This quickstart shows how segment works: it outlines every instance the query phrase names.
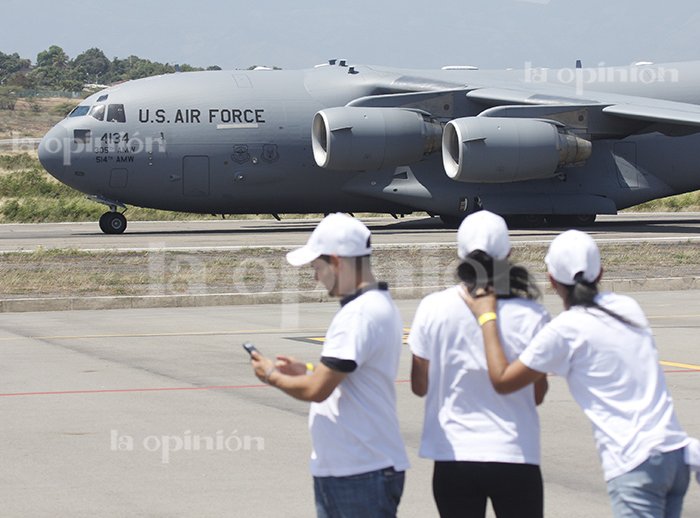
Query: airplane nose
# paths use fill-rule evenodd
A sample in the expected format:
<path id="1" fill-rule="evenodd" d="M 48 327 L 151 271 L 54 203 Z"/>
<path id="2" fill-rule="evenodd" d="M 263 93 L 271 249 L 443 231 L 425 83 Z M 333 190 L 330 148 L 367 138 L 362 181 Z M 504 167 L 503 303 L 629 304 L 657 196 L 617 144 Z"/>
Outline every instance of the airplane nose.
<path id="1" fill-rule="evenodd" d="M 41 164 L 51 175 L 60 180 L 62 179 L 67 165 L 69 165 L 70 155 L 70 142 L 68 130 L 60 125 L 57 125 L 48 132 L 42 139 L 38 148 L 38 157 Z"/>

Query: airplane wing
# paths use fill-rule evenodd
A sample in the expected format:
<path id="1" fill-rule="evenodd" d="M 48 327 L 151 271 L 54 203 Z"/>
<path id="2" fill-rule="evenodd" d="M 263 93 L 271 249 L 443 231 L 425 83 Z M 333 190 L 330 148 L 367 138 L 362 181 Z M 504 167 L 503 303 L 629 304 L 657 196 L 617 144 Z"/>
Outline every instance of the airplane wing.
<path id="1" fill-rule="evenodd" d="M 457 108 L 460 97 L 485 108 L 478 116 L 501 117 L 532 117 L 547 118 L 553 114 L 581 110 L 596 114 L 604 114 L 611 117 L 597 117 L 595 127 L 589 129 L 588 134 L 625 136 L 644 131 L 678 132 L 679 128 L 665 128 L 666 125 L 685 127 L 685 133 L 695 132 L 700 125 L 700 105 L 623 95 L 589 92 L 587 98 L 568 95 L 564 92 L 555 91 L 549 92 L 548 85 L 542 85 L 542 92 L 506 88 L 478 87 L 457 88 L 362 97 L 353 101 L 347 106 L 382 107 L 409 107 L 423 110 L 435 114 L 428 106 L 439 99 L 452 98 Z M 561 120 L 562 124 L 569 125 L 567 121 Z M 451 117 L 459 117 L 454 112 Z"/>
<path id="2" fill-rule="evenodd" d="M 668 102 L 669 107 L 649 106 L 637 104 L 617 104 L 608 106 L 602 109 L 603 113 L 624 118 L 669 124 L 700 126 L 700 106 L 682 103 Z"/>
<path id="3" fill-rule="evenodd" d="M 494 106 L 506 104 L 529 105 L 541 105 L 564 104 L 575 105 L 596 103 L 596 100 L 586 100 L 580 97 L 575 97 L 564 95 L 558 95 L 542 93 L 534 93 L 530 91 L 500 88 L 484 87 L 469 90 L 466 94 L 468 99 L 484 104 Z"/>
<path id="4" fill-rule="evenodd" d="M 577 107 L 589 109 L 596 109 L 605 114 L 620 118 L 656 124 L 665 124 L 700 127 L 700 105 L 640 97 L 610 94 L 589 95 L 592 99 L 529 92 L 510 89 L 490 88 L 479 88 L 466 93 L 467 98 L 491 106 L 513 105 L 536 106 L 567 106 L 571 109 Z M 495 110 L 486 114 L 490 116 L 504 116 Z"/>

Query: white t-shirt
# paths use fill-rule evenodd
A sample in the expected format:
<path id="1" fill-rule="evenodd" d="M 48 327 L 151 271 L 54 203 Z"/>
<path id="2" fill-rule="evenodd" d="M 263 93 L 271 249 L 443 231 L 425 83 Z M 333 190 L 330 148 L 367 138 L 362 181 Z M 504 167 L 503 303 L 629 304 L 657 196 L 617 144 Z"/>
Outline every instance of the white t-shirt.
<path id="1" fill-rule="evenodd" d="M 430 361 L 423 431 L 419 455 L 441 461 L 468 461 L 540 464 L 539 423 L 532 384 L 510 395 L 499 395 L 493 388 L 489 378 L 480 326 L 458 293 L 456 286 L 427 296 L 421 302 L 416 312 L 408 340 L 413 354 Z M 518 298 L 498 300 L 498 323 L 507 358 L 512 361 L 523 351 L 532 338 L 550 319 L 545 309 L 535 302 Z"/>
<path id="2" fill-rule="evenodd" d="M 595 299 L 598 304 L 637 324 L 642 327 L 629 326 L 599 310 L 576 306 L 558 316 L 540 332 L 531 344 L 520 356 L 520 361 L 532 369 L 543 372 L 552 372 L 566 378 L 571 394 L 592 423 L 594 435 L 606 481 L 626 473 L 644 462 L 654 449 L 665 453 L 687 445 L 688 438 L 679 425 L 658 359 L 655 343 L 645 315 L 637 303 L 631 298 L 606 292 Z"/>
<path id="3" fill-rule="evenodd" d="M 327 332 L 321 356 L 356 361 L 357 368 L 348 374 L 325 401 L 311 404 L 309 419 L 313 448 L 310 465 L 313 476 L 349 476 L 393 466 L 398 471 L 406 470 L 409 466 L 397 418 L 395 384 L 402 344 L 403 325 L 399 312 L 387 291 L 374 289 L 366 292 L 343 306 L 335 316 Z"/>

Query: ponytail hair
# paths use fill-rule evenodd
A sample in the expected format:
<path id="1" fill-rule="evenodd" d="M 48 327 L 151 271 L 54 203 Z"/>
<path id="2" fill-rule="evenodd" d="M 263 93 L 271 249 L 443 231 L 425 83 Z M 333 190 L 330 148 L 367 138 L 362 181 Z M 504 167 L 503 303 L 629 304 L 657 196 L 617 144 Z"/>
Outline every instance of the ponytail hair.
<path id="1" fill-rule="evenodd" d="M 465 260 L 457 266 L 457 276 L 466 286 L 471 293 L 477 288 L 491 289 L 495 292 L 498 298 L 522 298 L 530 300 L 535 300 L 541 298 L 541 293 L 527 269 L 521 266 L 513 265 L 506 259 L 502 260 L 497 260 L 481 250 L 475 250 L 468 254 Z"/>
<path id="2" fill-rule="evenodd" d="M 587 308 L 594 308 L 599 310 L 619 321 L 630 326 L 640 328 L 640 325 L 598 304 L 595 299 L 599 292 L 597 282 L 590 283 L 583 279 L 583 272 L 578 272 L 574 277 L 575 284 L 571 285 L 563 284 L 567 290 L 567 301 L 570 307 L 579 306 Z"/>

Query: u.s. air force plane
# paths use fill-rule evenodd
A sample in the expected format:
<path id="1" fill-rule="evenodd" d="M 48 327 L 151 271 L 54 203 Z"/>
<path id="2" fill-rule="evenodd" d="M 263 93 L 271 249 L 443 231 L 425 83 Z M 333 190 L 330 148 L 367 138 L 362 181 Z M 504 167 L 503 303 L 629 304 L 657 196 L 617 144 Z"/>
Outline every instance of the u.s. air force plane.
<path id="1" fill-rule="evenodd" d="M 531 223 L 584 224 L 593 222 L 597 214 L 608 214 L 651 199 L 700 189 L 700 61 L 659 65 L 640 63 L 628 67 L 549 69 L 490 71 L 458 66 L 434 70 L 404 70 L 351 64 L 333 59 L 328 64 L 301 71 L 267 70 L 180 73 L 131 81 L 105 89 L 87 98 L 45 136 L 38 151 L 41 163 L 56 178 L 110 208 L 99 221 L 105 233 L 122 233 L 127 225 L 122 210 L 128 205 L 210 214 L 344 212 L 376 212 L 400 214 L 423 210 L 453 224 L 470 212 L 484 208 L 505 215 L 520 215 Z"/>

